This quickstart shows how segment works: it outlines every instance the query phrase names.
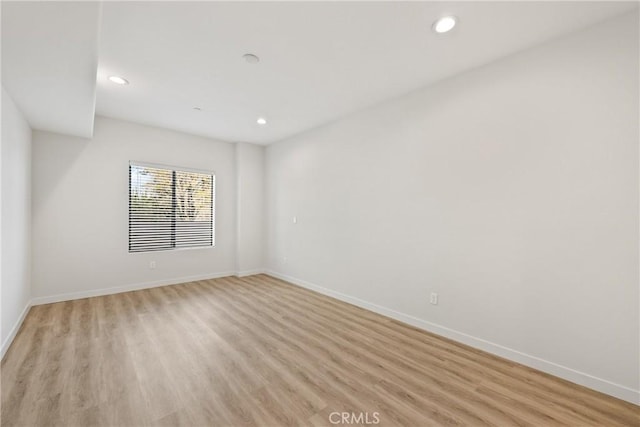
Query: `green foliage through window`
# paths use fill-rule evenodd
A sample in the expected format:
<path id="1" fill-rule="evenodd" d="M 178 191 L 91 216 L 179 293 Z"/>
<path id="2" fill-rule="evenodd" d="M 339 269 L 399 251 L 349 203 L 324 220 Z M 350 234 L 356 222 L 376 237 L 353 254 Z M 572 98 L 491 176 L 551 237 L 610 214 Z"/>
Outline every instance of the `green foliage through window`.
<path id="1" fill-rule="evenodd" d="M 214 246 L 214 211 L 215 175 L 174 169 L 136 164 L 131 163 L 129 169 L 129 252 L 139 252 L 174 249 L 176 248 Z"/>

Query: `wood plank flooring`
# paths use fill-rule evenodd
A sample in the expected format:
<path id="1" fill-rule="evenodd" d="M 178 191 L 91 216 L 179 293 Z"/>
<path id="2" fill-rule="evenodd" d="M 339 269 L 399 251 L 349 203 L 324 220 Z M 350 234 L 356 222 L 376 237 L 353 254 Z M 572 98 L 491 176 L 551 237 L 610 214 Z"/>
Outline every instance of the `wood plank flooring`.
<path id="1" fill-rule="evenodd" d="M 639 407 L 550 376 L 264 275 L 241 278 L 222 278 L 33 307 L 2 363 L 2 426 L 332 426 L 335 421 L 384 426 L 490 425 L 495 426 L 525 425 L 538 426 L 567 425 L 640 426 Z"/>

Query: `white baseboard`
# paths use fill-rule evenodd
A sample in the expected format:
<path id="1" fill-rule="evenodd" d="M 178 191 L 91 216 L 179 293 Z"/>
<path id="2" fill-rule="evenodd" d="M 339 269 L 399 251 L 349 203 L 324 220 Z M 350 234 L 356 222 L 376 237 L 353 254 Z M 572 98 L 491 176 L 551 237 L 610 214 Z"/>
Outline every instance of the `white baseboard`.
<path id="1" fill-rule="evenodd" d="M 201 280 L 205 280 L 231 276 L 235 275 L 235 272 L 224 272 L 220 273 L 212 273 L 203 275 L 189 276 L 161 280 L 100 289 L 74 292 L 34 298 L 30 301 L 32 305 L 39 305 L 86 298 L 114 294 L 131 291 L 184 283 Z"/>
<path id="2" fill-rule="evenodd" d="M 235 273 L 235 276 L 240 277 L 244 277 L 253 275 L 260 274 L 264 273 L 266 271 L 263 269 L 252 269 L 254 270 L 239 271 Z"/>
<path id="3" fill-rule="evenodd" d="M 18 319 L 11 330 L 9 334 L 5 339 L 0 350 L 0 360 L 3 359 L 8 349 L 12 343 L 25 319 L 28 312 L 32 305 L 32 301 L 28 301 L 26 305 Z"/>
<path id="4" fill-rule="evenodd" d="M 593 376 L 513 349 L 473 336 L 409 315 L 348 295 L 296 278 L 267 269 L 264 273 L 291 283 L 380 314 L 433 333 L 487 352 L 572 382 L 635 404 L 640 406 L 640 391 Z"/>

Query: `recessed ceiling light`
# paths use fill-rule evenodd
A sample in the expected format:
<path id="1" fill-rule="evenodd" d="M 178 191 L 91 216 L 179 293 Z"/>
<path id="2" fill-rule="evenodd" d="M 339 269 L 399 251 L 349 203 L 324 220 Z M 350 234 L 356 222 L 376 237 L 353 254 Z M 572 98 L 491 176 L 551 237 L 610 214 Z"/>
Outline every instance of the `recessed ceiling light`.
<path id="1" fill-rule="evenodd" d="M 253 54 L 248 53 L 244 55 L 243 56 L 243 57 L 247 63 L 254 64 L 258 63 L 260 60 L 261 59 L 257 56 Z"/>
<path id="2" fill-rule="evenodd" d="M 118 76 L 110 76 L 109 79 L 112 82 L 121 85 L 128 85 L 129 83 L 127 80 L 122 77 Z"/>
<path id="3" fill-rule="evenodd" d="M 457 22 L 457 18 L 454 16 L 445 16 L 438 19 L 433 25 L 433 30 L 437 33 L 445 33 L 453 29 Z"/>
<path id="4" fill-rule="evenodd" d="M 193 110 L 200 111 L 202 111 L 202 109 L 203 108 L 199 107 L 195 106 L 197 107 L 193 107 Z"/>
<path id="5" fill-rule="evenodd" d="M 259 117 L 256 122 L 258 122 L 256 123 L 260 125 L 264 125 L 268 122 L 267 121 L 265 118 L 261 117 Z"/>

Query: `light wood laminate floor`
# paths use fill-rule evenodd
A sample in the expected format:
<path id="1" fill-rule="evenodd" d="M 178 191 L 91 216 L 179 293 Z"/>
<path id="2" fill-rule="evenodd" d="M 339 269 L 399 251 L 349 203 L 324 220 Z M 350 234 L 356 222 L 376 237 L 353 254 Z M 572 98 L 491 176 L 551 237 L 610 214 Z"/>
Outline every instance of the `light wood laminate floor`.
<path id="1" fill-rule="evenodd" d="M 366 421 L 392 426 L 479 425 L 508 425 L 640 426 L 640 408 L 367 311 L 263 275 L 242 278 L 223 278 L 33 307 L 2 363 L 2 426 L 144 426 L 148 425 L 223 426 L 329 425 L 340 418 L 331 412 L 349 412 Z"/>

